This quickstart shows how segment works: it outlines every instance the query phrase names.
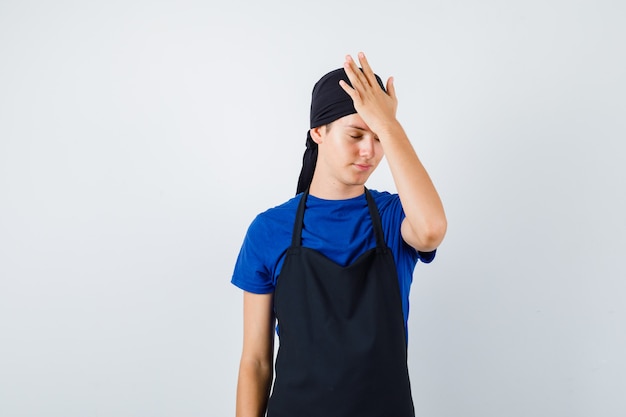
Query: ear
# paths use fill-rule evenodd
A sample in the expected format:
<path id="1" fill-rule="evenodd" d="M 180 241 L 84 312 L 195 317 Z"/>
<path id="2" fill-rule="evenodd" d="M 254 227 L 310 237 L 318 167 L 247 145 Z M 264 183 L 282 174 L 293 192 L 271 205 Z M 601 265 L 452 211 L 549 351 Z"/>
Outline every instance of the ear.
<path id="1" fill-rule="evenodd" d="M 310 130 L 310 134 L 312 138 L 315 143 L 319 144 L 323 142 L 323 131 L 324 127 L 320 125 L 320 127 L 311 128 Z"/>

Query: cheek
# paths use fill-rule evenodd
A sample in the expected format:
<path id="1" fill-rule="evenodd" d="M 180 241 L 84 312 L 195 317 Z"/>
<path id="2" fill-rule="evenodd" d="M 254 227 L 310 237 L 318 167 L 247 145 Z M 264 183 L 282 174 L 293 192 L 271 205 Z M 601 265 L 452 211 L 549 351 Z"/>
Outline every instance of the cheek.
<path id="1" fill-rule="evenodd" d="M 384 151 L 382 145 L 381 146 L 380 142 L 376 142 L 375 148 L 376 156 L 379 160 L 383 158 L 384 156 Z"/>

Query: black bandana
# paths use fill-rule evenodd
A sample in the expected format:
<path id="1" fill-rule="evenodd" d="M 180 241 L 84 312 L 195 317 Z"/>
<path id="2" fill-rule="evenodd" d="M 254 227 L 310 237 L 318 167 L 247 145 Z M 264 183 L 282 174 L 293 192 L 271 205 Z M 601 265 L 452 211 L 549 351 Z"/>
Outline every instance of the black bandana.
<path id="1" fill-rule="evenodd" d="M 312 92 L 312 97 L 310 115 L 310 128 L 313 128 L 325 125 L 345 116 L 356 113 L 352 99 L 343 89 L 339 84 L 339 80 L 345 80 L 351 87 L 351 84 L 343 68 L 339 68 L 328 73 L 321 78 L 315 85 Z M 296 195 L 304 191 L 310 186 L 317 161 L 318 147 L 311 137 L 310 132 L 307 132 L 306 149 L 303 158 L 303 164 L 297 186 Z M 376 79 L 383 90 L 385 90 L 382 81 L 377 74 Z"/>

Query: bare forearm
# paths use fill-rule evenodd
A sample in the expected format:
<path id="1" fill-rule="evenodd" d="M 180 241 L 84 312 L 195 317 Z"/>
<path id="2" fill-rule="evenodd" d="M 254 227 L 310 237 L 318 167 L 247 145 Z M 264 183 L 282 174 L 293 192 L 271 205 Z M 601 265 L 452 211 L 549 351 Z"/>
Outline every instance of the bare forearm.
<path id="1" fill-rule="evenodd" d="M 236 417 L 261 417 L 265 415 L 273 373 L 271 363 L 264 363 L 248 360 L 242 358 L 239 371 L 237 390 L 236 413 Z"/>
<path id="2" fill-rule="evenodd" d="M 407 242 L 419 250 L 426 251 L 435 249 L 442 242 L 447 226 L 447 222 L 442 203 L 429 175 L 417 155 L 403 128 L 398 122 L 395 121 L 379 129 L 378 135 L 381 141 L 406 217 L 407 224 L 403 226 L 403 236 Z"/>
<path id="3" fill-rule="evenodd" d="M 358 56 L 363 70 L 359 70 L 354 60 L 348 55 L 344 64 L 344 68 L 351 82 L 351 87 L 344 81 L 340 81 L 341 86 L 352 99 L 356 110 L 371 130 L 378 135 L 388 161 L 406 216 L 402 224 L 402 237 L 409 244 L 418 250 L 427 251 L 437 247 L 445 234 L 447 224 L 441 200 L 429 176 L 414 150 L 402 127 L 396 119 L 397 98 L 392 76 L 388 79 L 385 91 L 379 87 L 376 77 L 362 51 Z"/>

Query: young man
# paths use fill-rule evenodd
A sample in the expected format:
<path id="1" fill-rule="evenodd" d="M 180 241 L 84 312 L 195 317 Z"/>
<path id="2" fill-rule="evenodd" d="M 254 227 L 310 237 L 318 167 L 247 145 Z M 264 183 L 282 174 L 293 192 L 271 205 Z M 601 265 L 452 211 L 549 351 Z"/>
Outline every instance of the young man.
<path id="1" fill-rule="evenodd" d="M 360 69 L 349 55 L 342 68 L 329 72 L 314 87 L 311 108 L 311 127 L 296 197 L 257 216 L 247 231 L 231 282 L 244 290 L 244 336 L 237 391 L 237 417 L 285 417 L 414 417 L 407 366 L 406 347 L 409 288 L 416 261 L 431 262 L 446 232 L 447 222 L 439 196 L 396 116 L 397 100 L 392 78 L 388 79 L 385 90 L 381 80 L 372 70 L 363 53 L 358 54 Z M 386 155 L 398 194 L 368 190 L 364 184 L 382 159 Z M 280 342 L 275 366 L 276 376 L 272 388 L 275 323 Z"/>

